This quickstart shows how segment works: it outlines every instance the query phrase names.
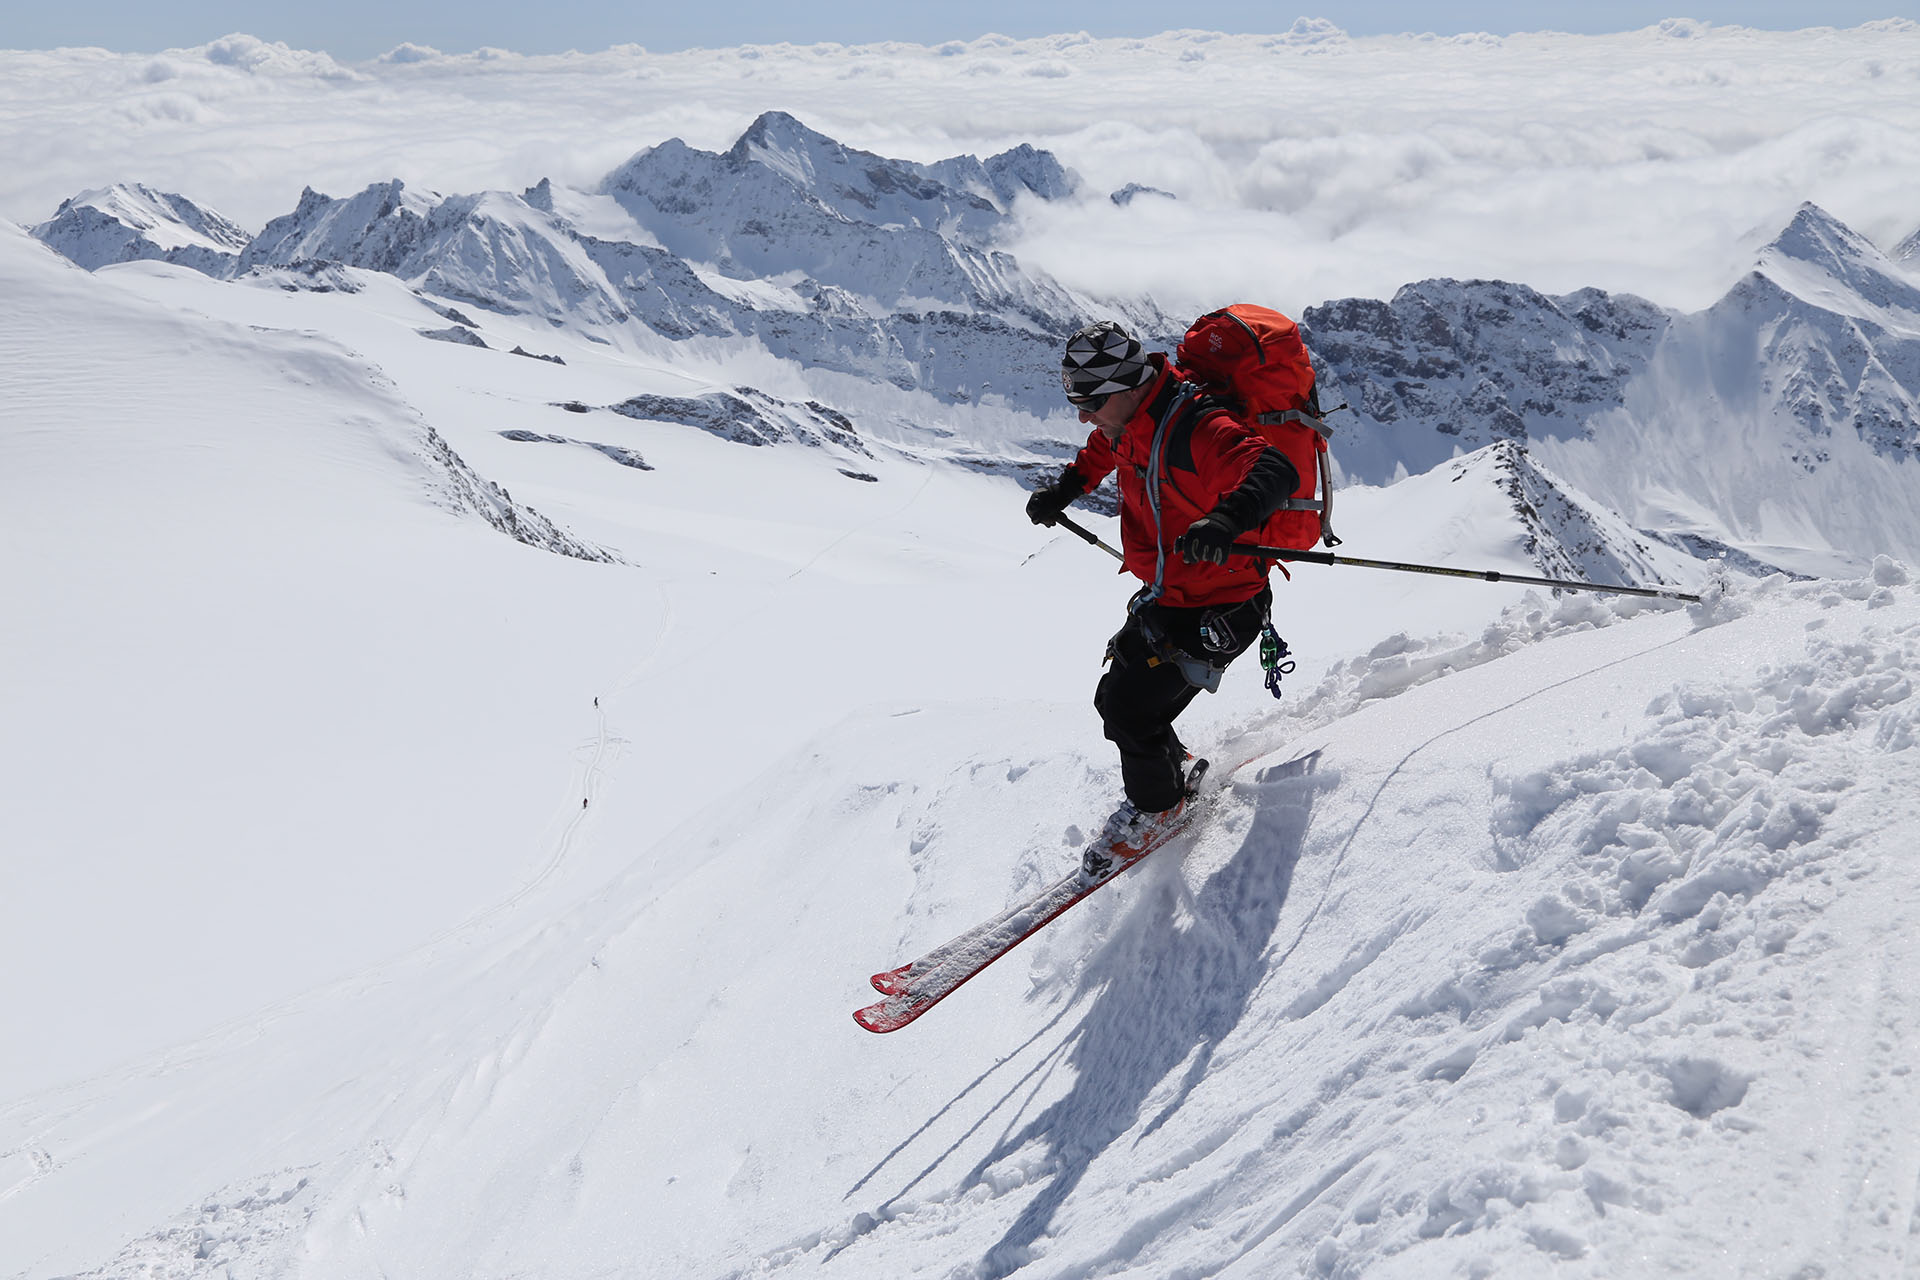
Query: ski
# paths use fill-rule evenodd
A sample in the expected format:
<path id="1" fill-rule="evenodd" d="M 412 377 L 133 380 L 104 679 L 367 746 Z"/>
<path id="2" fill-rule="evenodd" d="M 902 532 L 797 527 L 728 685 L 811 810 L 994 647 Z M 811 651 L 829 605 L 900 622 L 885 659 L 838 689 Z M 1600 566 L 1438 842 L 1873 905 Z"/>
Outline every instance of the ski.
<path id="1" fill-rule="evenodd" d="M 1191 827 L 1208 801 L 1197 790 L 1208 769 L 1208 761 L 1199 759 L 1188 772 L 1187 787 L 1192 798 L 1177 822 L 1159 832 L 1137 852 L 1115 856 L 1112 866 L 1095 878 L 1077 869 L 1033 897 L 968 930 L 905 965 L 872 976 L 871 983 L 885 998 L 852 1014 L 862 1028 L 881 1034 L 906 1026 L 1078 902 Z"/>

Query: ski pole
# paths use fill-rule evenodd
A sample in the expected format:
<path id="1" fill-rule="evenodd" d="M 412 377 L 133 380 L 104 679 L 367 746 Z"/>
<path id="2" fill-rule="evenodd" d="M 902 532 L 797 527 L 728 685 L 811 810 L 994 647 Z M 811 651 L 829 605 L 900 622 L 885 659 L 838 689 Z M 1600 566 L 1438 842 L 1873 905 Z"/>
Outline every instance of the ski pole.
<path id="1" fill-rule="evenodd" d="M 1236 544 L 1233 549 L 1236 553 L 1266 558 L 1333 566 L 1338 565 L 1479 579 L 1490 582 L 1501 582 L 1566 589 L 1665 598 L 1698 603 L 1700 596 L 1668 588 L 1647 588 L 1528 576 L 1492 571 L 1469 570 L 1449 567 L 1368 559 L 1328 553 Z"/>
<path id="2" fill-rule="evenodd" d="M 1091 532 L 1064 515 L 1057 516 L 1055 521 L 1086 542 L 1104 551 L 1124 564 L 1124 556 L 1117 550 L 1103 541 Z"/>
<path id="3" fill-rule="evenodd" d="M 1449 567 L 1387 561 L 1284 548 L 1236 545 L 1236 553 L 1266 558 L 1333 566 L 1340 565 L 1465 578 L 1516 584 L 1672 599 L 1697 603 L 1701 597 L 1669 588 L 1647 588 L 1528 576 L 1492 571 L 1469 570 Z M 1082 539 L 1124 562 L 1122 554 L 1062 514 L 1056 521 Z"/>

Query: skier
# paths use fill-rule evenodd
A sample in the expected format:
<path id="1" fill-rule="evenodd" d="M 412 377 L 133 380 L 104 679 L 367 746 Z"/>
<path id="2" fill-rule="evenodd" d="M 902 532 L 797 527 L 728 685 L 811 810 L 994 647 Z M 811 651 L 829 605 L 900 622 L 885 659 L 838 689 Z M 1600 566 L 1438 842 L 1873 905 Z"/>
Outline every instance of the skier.
<path id="1" fill-rule="evenodd" d="M 1110 641 L 1094 701 L 1107 737 L 1119 750 L 1125 797 L 1082 857 L 1088 876 L 1102 875 L 1112 861 L 1110 850 L 1137 851 L 1179 818 L 1187 803 L 1186 752 L 1172 724 L 1202 688 L 1214 692 L 1227 665 L 1258 637 L 1272 602 L 1267 561 L 1230 552 L 1236 538 L 1259 527 L 1298 488 L 1301 476 L 1285 455 L 1260 439 L 1160 353 L 1150 353 L 1120 324 L 1105 320 L 1077 331 L 1068 341 L 1062 363 L 1062 384 L 1082 423 L 1094 426 L 1086 444 L 1055 481 L 1031 494 L 1026 509 L 1032 522 L 1050 528 L 1070 504 L 1118 470 L 1124 567 L 1147 584 L 1130 599 L 1126 622 Z"/>

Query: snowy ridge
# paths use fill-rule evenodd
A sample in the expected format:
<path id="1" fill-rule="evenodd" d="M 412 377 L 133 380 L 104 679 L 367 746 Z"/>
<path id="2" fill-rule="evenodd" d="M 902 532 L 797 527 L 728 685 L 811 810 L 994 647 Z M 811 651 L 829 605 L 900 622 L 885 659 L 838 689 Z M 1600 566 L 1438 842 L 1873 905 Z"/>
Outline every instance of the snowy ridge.
<path id="1" fill-rule="evenodd" d="M 271 871 L 296 889 L 218 913 L 211 936 L 277 928 L 263 958 L 299 942 L 280 897 L 348 920 L 407 901 L 431 929 L 391 931 L 183 1045 L 110 1061 L 0 1102 L 0 1250 L 21 1275 L 575 1273 L 831 1275 L 1521 1274 L 1614 1277 L 1650 1251 L 1686 1275 L 1735 1276 L 1791 1261 L 1857 1275 L 1908 1250 L 1906 1029 L 1920 1014 L 1896 980 L 1908 922 L 1919 591 L 1892 560 L 1857 579 L 1709 583 L 1699 609 L 1301 566 L 1275 612 L 1306 666 L 1274 705 L 1244 669 L 1182 724 L 1226 777 L 1208 823 L 1072 912 L 907 1031 L 878 1042 L 850 1023 L 866 979 L 1059 876 L 1114 798 L 1117 771 L 1082 698 L 1126 589 L 1078 544 L 1024 527 L 1012 487 L 903 456 L 800 399 L 654 370 L 559 330 L 547 334 L 567 364 L 506 358 L 539 323 L 483 312 L 493 352 L 418 339 L 421 317 L 459 322 L 388 276 L 339 266 L 358 292 L 240 288 L 151 263 L 86 277 L 16 236 L 18 292 L 39 300 L 8 332 L 12 509 L 36 538 L 19 617 L 77 622 L 27 628 L 22 777 L 30 842 L 144 848 L 151 831 L 193 830 L 183 862 L 122 864 L 175 930 L 207 888 L 169 883 L 204 858 L 226 883 Z M 1353 548 L 1498 569 L 1565 564 L 1662 574 L 1682 568 L 1509 442 L 1382 488 L 1343 492 Z M 443 472 L 420 453 L 413 403 L 460 453 L 636 568 L 533 553 L 436 512 Z M 109 769 L 127 802 L 90 811 L 64 759 L 111 751 L 100 725 L 134 743 Z M 1014 615 L 1041 638 L 1008 662 L 982 662 L 983 623 Z M 822 448 L 745 448 L 715 436 L 751 412 L 769 435 L 818 431 Z M 643 453 L 650 470 L 501 436 L 509 431 Z M 129 618 L 162 618 L 138 649 L 168 675 L 126 669 Z M 643 416 L 578 410 L 637 399 Z M 178 358 L 179 330 L 216 354 Z M 72 597 L 76 572 L 111 588 Z"/>
<path id="2" fill-rule="evenodd" d="M 1684 314 L 1624 296 L 1440 279 L 1312 311 L 1343 468 L 1339 523 L 1351 554 L 1460 568 L 1686 584 L 1698 606 L 1302 563 L 1274 595 L 1297 665 L 1274 702 L 1247 660 L 1179 723 L 1219 784 L 1206 817 L 902 1032 L 874 1038 L 848 1019 L 880 972 L 1062 877 L 1119 796 L 1119 769 L 1087 699 L 1134 582 L 1072 536 L 1027 524 L 1020 487 L 1056 468 L 1080 437 L 1053 384 L 1061 327 L 1111 310 L 1164 337 L 1150 299 L 1111 305 L 1058 287 L 1003 254 L 1007 222 L 1139 217 L 1177 228 L 1200 200 L 1116 208 L 1035 150 L 911 165 L 845 147 L 776 112 L 719 153 L 663 145 L 657 185 L 441 194 L 395 183 L 300 200 L 246 269 L 168 246 L 229 252 L 212 214 L 139 187 L 91 194 L 40 230 L 100 267 L 92 275 L 0 224 L 0 504 L 6 519 L 0 999 L 16 1054 L 0 1054 L 0 1277 L 204 1280 L 563 1277 L 1024 1280 L 1871 1278 L 1920 1276 L 1920 859 L 1920 583 L 1896 552 L 1918 543 L 1911 269 L 1809 206 L 1718 304 Z M 315 80 L 348 112 L 391 111 L 413 82 L 455 86 L 600 66 L 609 104 L 752 116 L 772 66 L 813 68 L 793 103 L 903 104 L 884 136 L 932 136 L 927 105 L 986 85 L 1007 119 L 1052 101 L 1063 129 L 1112 110 L 1085 89 L 1115 68 L 1169 119 L 1191 118 L 1191 83 L 1285 84 L 1310 128 L 1236 136 L 1252 179 L 1349 240 L 1339 199 L 1493 216 L 1517 206 L 1486 174 L 1539 172 L 1478 149 L 1466 204 L 1421 130 L 1375 134 L 1378 49 L 1309 18 L 1271 44 L 1186 31 L 1122 48 L 1083 36 L 862 54 L 858 66 L 912 68 L 907 98 L 863 93 L 839 50 L 451 59 L 411 46 L 359 71 L 241 37 L 147 61 L 73 50 L 38 59 L 89 88 L 122 82 L 174 134 L 181 106 L 311 118 Z M 1748 44 L 1882 91 L 1914 26 L 1779 38 L 1679 20 L 1610 42 L 1391 40 L 1391 59 L 1451 58 L 1522 103 L 1506 64 L 1531 61 L 1549 124 L 1627 91 L 1653 120 L 1671 71 L 1691 99 L 1776 107 L 1813 80 L 1698 76 Z M 1776 126 L 1743 112 L 1734 151 L 1838 182 L 1854 117 Z M 1185 194 L 1186 130 L 1092 141 Z M 37 147 L 153 141 L 107 93 Z M 1360 155 L 1428 169 L 1416 184 L 1354 183 Z M 1633 125 L 1611 138 L 1639 177 L 1663 137 Z M 474 105 L 381 128 L 462 137 Z M 1610 136 L 1543 128 L 1553 167 Z M 674 207 L 694 181 L 741 192 L 739 207 Z M 1529 226 L 1567 234 L 1528 182 Z"/>
<path id="3" fill-rule="evenodd" d="M 1237 782 L 1240 813 L 1211 824 L 1179 875 L 1166 869 L 1086 966 L 1068 1029 L 1016 1054 L 999 1085 L 956 1100 L 983 1129 L 926 1184 L 777 1259 L 773 1275 L 841 1262 L 846 1275 L 932 1264 L 935 1247 L 981 1258 L 976 1274 L 1211 1273 L 1419 1276 L 1453 1272 L 1618 1275 L 1624 1257 L 1651 1252 L 1690 1275 L 1743 1275 L 1785 1253 L 1840 1269 L 1902 1250 L 1915 1187 L 1892 1178 L 1881 1232 L 1862 1231 L 1861 1206 L 1834 1207 L 1854 1231 L 1837 1250 L 1824 1212 L 1750 1218 L 1755 1184 L 1736 1171 L 1785 1168 L 1759 1151 L 1796 1143 L 1807 1096 L 1867 1108 L 1846 1156 L 1862 1172 L 1898 1160 L 1897 1105 L 1820 1048 L 1858 1041 L 1840 1025 L 1911 1025 L 1912 1001 L 1881 980 L 1858 1009 L 1832 1010 L 1824 993 L 1879 965 L 1833 935 L 1861 924 L 1865 939 L 1891 939 L 1894 913 L 1835 914 L 1830 884 L 1910 872 L 1878 859 L 1901 822 L 1832 774 L 1875 769 L 1856 754 L 1907 740 L 1913 597 L 1903 569 L 1885 562 L 1864 582 L 1719 597 L 1683 627 L 1670 614 L 1580 639 L 1608 610 L 1570 601 L 1537 637 L 1595 664 L 1542 683 L 1518 653 L 1432 686 L 1420 703 L 1462 716 L 1398 738 L 1389 752 L 1354 751 L 1415 713 L 1397 698 L 1295 743 Z M 1512 708 L 1572 739 L 1553 709 L 1583 702 L 1568 683 L 1604 675 L 1615 699 L 1632 689 L 1617 743 L 1469 783 Z M 1784 629 L 1826 620 L 1844 630 L 1752 684 L 1669 673 L 1750 641 L 1717 629 L 1758 609 Z M 930 1133 L 877 1179 L 896 1188 L 941 1147 Z M 1009 1093 L 1052 1063 L 1075 1074 L 1016 1108 Z M 1424 833 L 1408 848 L 1389 849 L 1397 813 L 1416 808 Z M 1731 1215 L 1744 1229 L 1734 1240 L 1703 1226 Z M 1718 1172 L 1707 1184 L 1687 1172 L 1703 1159 Z M 1875 602 L 1894 613 L 1860 630 Z M 1388 655 L 1354 674 L 1374 680 Z"/>
<path id="4" fill-rule="evenodd" d="M 1593 582 L 1654 586 L 1689 578 L 1697 571 L 1690 556 L 1677 556 L 1668 548 L 1651 544 L 1611 511 L 1556 478 L 1513 441 L 1501 441 L 1448 467 L 1456 476 L 1476 461 L 1492 468 L 1527 530 L 1524 551 L 1540 567 L 1541 575 Z"/>

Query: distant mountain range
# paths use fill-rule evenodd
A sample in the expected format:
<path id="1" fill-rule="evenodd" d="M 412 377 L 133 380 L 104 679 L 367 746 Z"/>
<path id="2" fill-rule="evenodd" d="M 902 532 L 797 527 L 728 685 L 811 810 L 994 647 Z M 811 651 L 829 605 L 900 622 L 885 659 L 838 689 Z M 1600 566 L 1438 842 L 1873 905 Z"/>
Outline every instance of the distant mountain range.
<path id="1" fill-rule="evenodd" d="M 746 340 L 808 368 L 1010 413 L 1029 449 L 959 455 L 969 466 L 1031 474 L 1056 466 L 1079 429 L 1060 422 L 1056 368 L 1061 339 L 1092 318 L 1115 317 L 1169 348 L 1184 324 L 1148 298 L 1089 298 L 1023 265 L 1004 249 L 1016 201 L 1088 198 L 1052 154 L 1029 147 L 920 165 L 852 149 L 779 112 L 768 112 L 722 154 L 670 140 L 640 152 L 587 192 L 541 183 L 523 192 L 441 196 L 388 181 L 342 199 L 306 190 L 295 208 L 252 235 L 185 197 L 127 184 L 74 196 L 32 234 L 85 268 L 157 258 L 225 279 L 253 278 L 290 288 L 353 289 L 352 269 L 397 275 L 453 323 L 423 336 L 486 345 L 463 308 L 539 318 L 597 341 L 634 324 L 667 339 Z M 1536 560 L 1563 567 L 1607 542 L 1606 562 L 1623 573 L 1654 577 L 1644 539 L 1746 568 L 1822 572 L 1884 551 L 1920 558 L 1920 287 L 1909 269 L 1920 256 L 1920 232 L 1886 255 L 1818 207 L 1805 205 L 1722 301 L 1690 316 L 1594 288 L 1554 298 L 1515 282 L 1432 279 L 1405 286 L 1390 300 L 1340 299 L 1300 312 L 1329 406 L 1344 479 L 1382 485 L 1495 444 L 1523 518 L 1551 509 L 1616 512 L 1618 525 L 1581 534 L 1579 555 L 1543 525 Z M 753 444 L 785 436 L 859 444 L 859 418 L 817 401 L 800 407 L 759 397 L 783 427 L 717 431 Z M 742 387 L 667 407 L 652 416 L 713 429 L 714 405 L 746 404 L 760 393 Z"/>
<path id="2" fill-rule="evenodd" d="M 1066 334 L 1095 317 L 1118 313 L 1139 327 L 1162 331 L 1171 323 L 1145 303 L 1083 298 L 993 247 L 1017 198 L 1061 199 L 1078 186 L 1051 154 L 1024 145 L 984 160 L 964 155 L 926 166 L 847 148 L 780 112 L 762 114 L 727 153 L 704 152 L 673 139 L 636 154 L 592 192 L 566 191 L 544 181 L 524 192 L 443 196 L 387 181 L 341 199 L 306 190 L 295 208 L 252 237 L 187 198 L 123 185 L 75 196 L 33 234 L 89 270 L 121 260 L 163 259 L 223 278 L 332 263 L 393 274 L 446 301 L 587 330 L 637 323 L 670 339 L 751 337 L 777 356 L 961 403 L 986 399 L 1039 414 L 1057 404 L 1057 351 Z"/>
<path id="3" fill-rule="evenodd" d="M 1556 298 L 1507 282 L 1432 280 L 1406 286 L 1388 302 L 1348 299 L 1306 309 L 1301 318 L 1323 376 L 1323 404 L 1349 403 L 1353 416 L 1338 415 L 1337 458 L 1349 476 L 1374 483 L 1429 469 L 1460 450 L 1511 441 L 1636 526 L 1700 552 L 1730 545 L 1764 562 L 1818 573 L 1830 566 L 1822 548 L 1856 559 L 1877 552 L 1920 554 L 1920 284 L 1903 265 L 1814 205 L 1805 205 L 1724 298 L 1704 311 L 1684 316 L 1634 297 L 1587 290 Z"/>

